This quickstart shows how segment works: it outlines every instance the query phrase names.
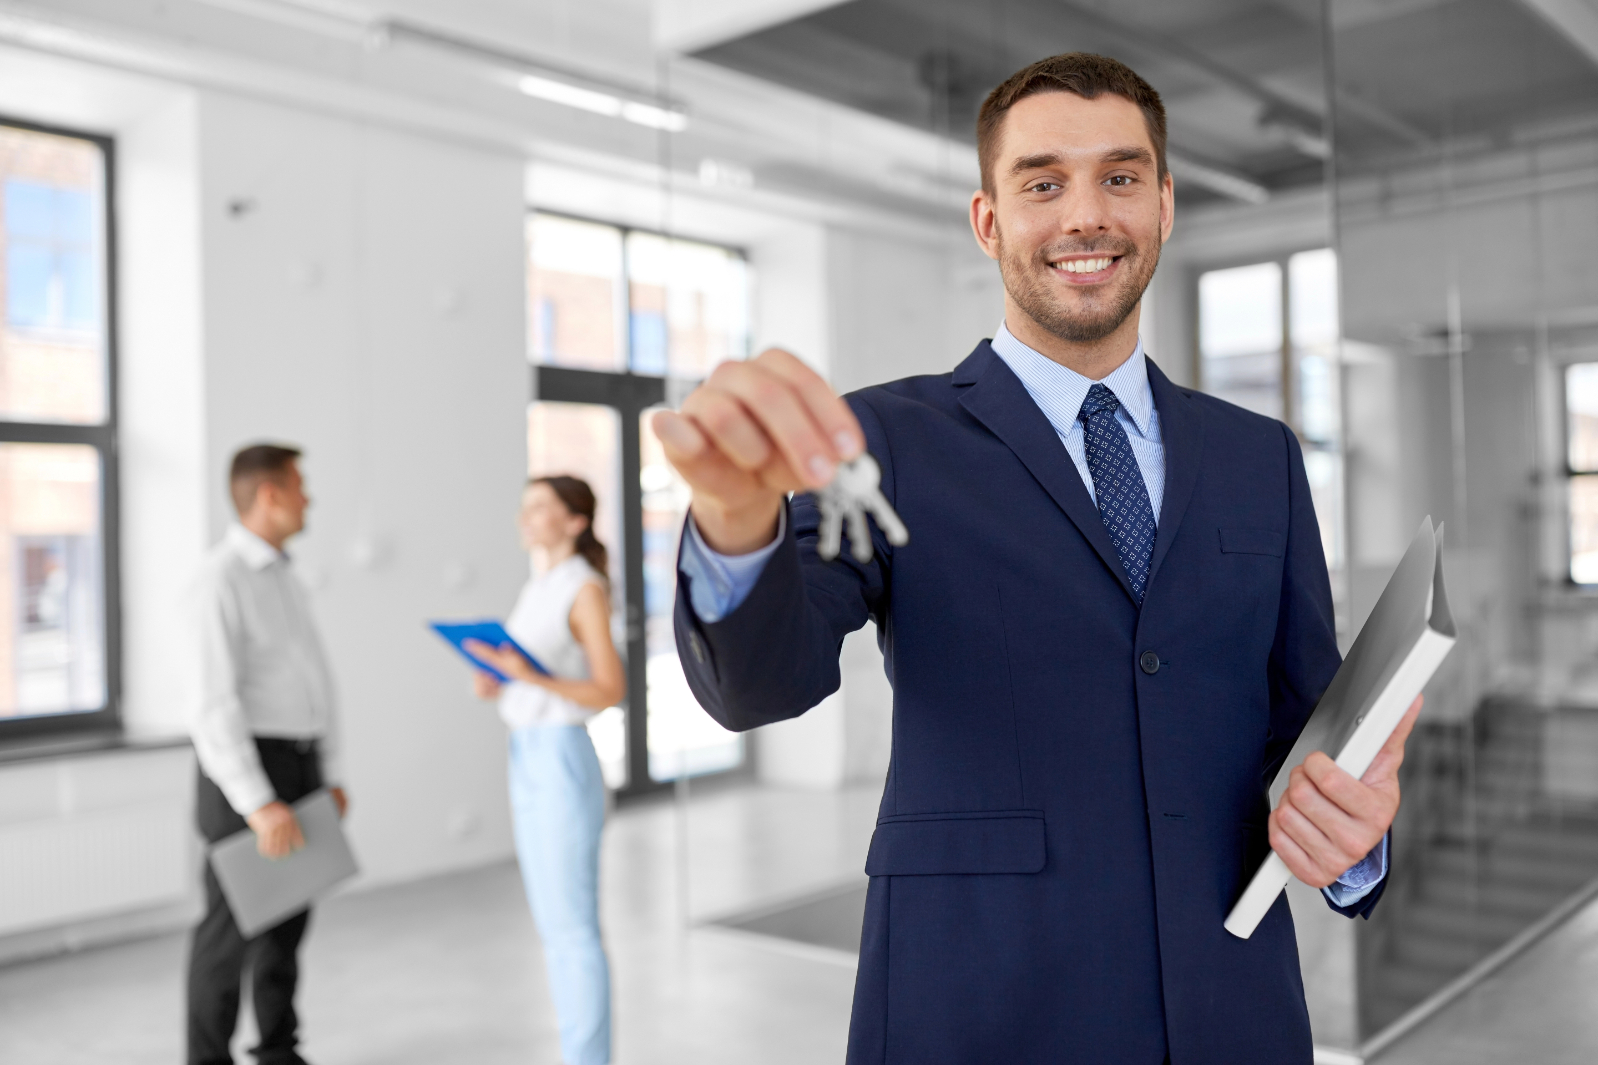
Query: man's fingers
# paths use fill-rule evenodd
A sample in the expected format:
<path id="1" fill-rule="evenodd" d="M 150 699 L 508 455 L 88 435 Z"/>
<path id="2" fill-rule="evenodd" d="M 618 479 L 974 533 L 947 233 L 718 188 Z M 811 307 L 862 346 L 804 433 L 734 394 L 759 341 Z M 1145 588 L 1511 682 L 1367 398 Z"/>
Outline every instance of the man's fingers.
<path id="1" fill-rule="evenodd" d="M 1322 886 L 1314 882 L 1318 880 L 1330 881 L 1324 877 L 1317 863 L 1286 833 L 1273 826 L 1269 834 L 1272 847 L 1295 877 L 1314 886 Z"/>
<path id="2" fill-rule="evenodd" d="M 1296 845 L 1316 870 L 1332 879 L 1354 862 L 1342 863 L 1340 850 L 1319 828 L 1289 803 L 1284 803 L 1273 813 L 1271 824 L 1277 830 L 1271 833 L 1273 848 L 1282 836 Z"/>
<path id="3" fill-rule="evenodd" d="M 774 358 L 748 363 L 723 363 L 712 376 L 711 387 L 737 399 L 769 441 L 780 451 L 790 467 L 811 487 L 819 487 L 831 480 L 839 457 L 835 446 L 798 389 L 786 376 L 773 370 L 774 365 L 793 373 L 790 363 L 798 363 L 790 357 L 786 360 Z"/>
<path id="4" fill-rule="evenodd" d="M 1308 771 L 1301 767 L 1294 770 L 1280 807 L 1304 818 L 1336 851 L 1335 855 L 1328 852 L 1326 858 L 1335 862 L 1349 855 L 1353 858 L 1342 867 L 1347 868 L 1369 849 L 1368 825 L 1380 821 L 1384 814 L 1366 794 L 1357 795 L 1354 805 L 1373 808 L 1369 810 L 1352 811 L 1322 790 Z M 1333 766 L 1334 770 L 1345 778 L 1342 782 L 1362 792 L 1371 791 Z"/>
<path id="5" fill-rule="evenodd" d="M 857 457 L 865 448 L 864 434 L 854 413 L 845 402 L 818 373 L 789 352 L 773 348 L 762 353 L 755 361 L 786 381 L 794 388 L 832 447 L 836 458 L 847 461 Z"/>
<path id="6" fill-rule="evenodd" d="M 699 430 L 708 436 L 717 449 L 741 469 L 748 471 L 758 470 L 772 459 L 774 445 L 752 411 L 739 399 L 725 389 L 707 385 L 690 394 L 682 408 L 682 413 L 692 418 Z"/>
<path id="7" fill-rule="evenodd" d="M 686 462 L 698 458 L 709 443 L 691 419 L 672 411 L 662 410 L 656 412 L 651 419 L 652 427 L 670 457 L 676 456 Z"/>
<path id="8" fill-rule="evenodd" d="M 1424 695 L 1418 695 L 1361 779 L 1371 783 L 1389 778 L 1395 778 L 1404 756 L 1405 745 L 1416 723 L 1424 701 Z"/>
<path id="9" fill-rule="evenodd" d="M 740 468 L 713 445 L 705 432 L 687 415 L 662 410 L 654 415 L 653 424 L 667 459 L 695 491 L 707 493 L 711 497 L 727 500 L 750 496 L 767 485 L 780 493 L 802 488 L 793 477 L 785 475 L 786 463 L 769 466 L 757 473 Z"/>
<path id="10" fill-rule="evenodd" d="M 1322 752 L 1313 752 L 1290 778 L 1290 790 L 1300 778 L 1343 813 L 1354 819 L 1376 821 L 1391 815 L 1389 795 L 1368 783 L 1355 779 Z"/>

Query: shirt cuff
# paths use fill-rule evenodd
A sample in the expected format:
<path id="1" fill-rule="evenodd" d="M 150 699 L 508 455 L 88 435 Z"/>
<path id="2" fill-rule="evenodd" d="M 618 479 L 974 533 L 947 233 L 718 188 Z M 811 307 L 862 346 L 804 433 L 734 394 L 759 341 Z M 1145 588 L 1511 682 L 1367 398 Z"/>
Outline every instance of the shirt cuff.
<path id="1" fill-rule="evenodd" d="M 1339 877 L 1336 882 L 1322 889 L 1327 899 L 1340 908 L 1347 908 L 1369 895 L 1384 880 L 1388 870 L 1388 837 L 1384 836 L 1381 842 L 1362 860 Z"/>
<path id="2" fill-rule="evenodd" d="M 679 572 L 689 579 L 689 599 L 695 613 L 701 622 L 708 624 L 717 622 L 732 613 L 747 597 L 757 583 L 767 561 L 785 538 L 787 510 L 785 506 L 781 509 L 776 537 L 770 544 L 752 553 L 734 556 L 719 554 L 706 545 L 691 515 L 687 519 L 679 565 Z"/>
<path id="3" fill-rule="evenodd" d="M 237 779 L 217 781 L 231 807 L 242 817 L 247 817 L 278 798 L 273 787 L 263 771 L 257 769 L 252 772 L 241 773 Z"/>

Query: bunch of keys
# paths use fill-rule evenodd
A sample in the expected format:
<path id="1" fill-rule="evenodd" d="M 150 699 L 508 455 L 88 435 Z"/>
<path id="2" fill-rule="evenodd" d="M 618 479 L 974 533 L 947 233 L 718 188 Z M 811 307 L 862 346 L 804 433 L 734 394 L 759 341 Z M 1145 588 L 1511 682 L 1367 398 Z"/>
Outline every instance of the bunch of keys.
<path id="1" fill-rule="evenodd" d="M 867 520 L 867 512 L 874 516 L 890 544 L 900 547 L 909 541 L 908 530 L 880 490 L 881 469 L 871 454 L 863 452 L 860 456 L 839 466 L 831 482 L 816 492 L 821 515 L 817 552 L 823 560 L 831 561 L 839 556 L 844 523 L 847 518 L 852 555 L 858 563 L 868 563 L 873 557 L 872 541 Z"/>

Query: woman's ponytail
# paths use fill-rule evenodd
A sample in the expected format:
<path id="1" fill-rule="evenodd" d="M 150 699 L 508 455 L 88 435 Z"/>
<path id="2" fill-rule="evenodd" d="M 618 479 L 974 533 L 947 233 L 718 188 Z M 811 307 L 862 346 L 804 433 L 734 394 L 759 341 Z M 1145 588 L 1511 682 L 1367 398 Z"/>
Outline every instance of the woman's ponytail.
<path id="1" fill-rule="evenodd" d="M 596 509 L 596 498 L 589 484 L 582 479 L 566 475 L 555 475 L 532 479 L 529 484 L 547 484 L 572 515 L 585 517 L 589 523 L 578 536 L 575 545 L 577 553 L 586 560 L 595 571 L 608 582 L 608 549 L 597 539 L 593 528 Z"/>

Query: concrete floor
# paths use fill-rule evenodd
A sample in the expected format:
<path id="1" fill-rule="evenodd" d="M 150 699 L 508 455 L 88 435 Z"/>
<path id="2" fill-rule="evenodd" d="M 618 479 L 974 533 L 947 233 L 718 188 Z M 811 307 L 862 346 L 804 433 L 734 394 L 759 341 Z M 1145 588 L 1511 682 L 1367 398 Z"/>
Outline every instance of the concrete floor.
<path id="1" fill-rule="evenodd" d="M 301 1013 L 304 1054 L 316 1065 L 554 1065 L 559 1062 L 555 1027 L 533 929 L 514 864 L 504 865 L 336 898 L 318 908 L 302 957 Z M 679 816 L 668 803 L 625 808 L 607 826 L 603 864 L 603 916 L 615 981 L 616 1062 L 620 1065 L 794 1065 L 843 1060 L 854 970 L 826 951 L 777 951 L 756 938 L 707 929 L 683 933 L 675 843 Z M 171 935 L 0 969 L 0 1062 L 19 1065 L 170 1065 L 181 1060 L 183 935 Z M 860 878 L 878 797 L 874 788 L 821 794 L 743 788 L 707 794 L 690 803 L 689 907 L 695 923 Z"/>
<path id="2" fill-rule="evenodd" d="M 664 802 L 625 808 L 606 827 L 602 908 L 615 981 L 617 1065 L 807 1065 L 842 1061 L 854 975 L 845 937 L 829 926 L 858 920 L 858 885 L 878 799 L 875 788 L 816 794 L 747 787 L 706 792 L 690 804 L 687 906 L 679 893 L 678 810 Z M 318 908 L 303 956 L 302 1013 L 305 1054 L 315 1065 L 557 1065 L 560 1059 L 542 965 L 516 868 L 508 864 L 340 897 Z M 181 1060 L 181 982 L 186 937 L 175 934 L 0 969 L 0 1062 L 11 1065 L 170 1065 Z M 1590 1004 L 1598 980 L 1598 907 L 1596 903 L 1376 1060 L 1381 1065 L 1484 1065 L 1513 1060 L 1561 1065 L 1598 1061 L 1598 1015 Z M 810 941 L 785 945 L 752 931 L 795 935 Z M 771 904 L 792 899 L 804 904 L 784 911 Z M 694 928 L 683 932 L 685 908 Z"/>
<path id="3" fill-rule="evenodd" d="M 1505 1062 L 1534 1062 L 1538 1065 L 1589 1065 L 1598 1060 L 1598 1011 L 1593 1008 L 1598 989 L 1598 902 L 1594 902 L 1385 1052 L 1371 1060 L 1377 1065 L 1498 1065 Z"/>

